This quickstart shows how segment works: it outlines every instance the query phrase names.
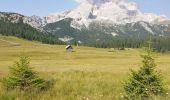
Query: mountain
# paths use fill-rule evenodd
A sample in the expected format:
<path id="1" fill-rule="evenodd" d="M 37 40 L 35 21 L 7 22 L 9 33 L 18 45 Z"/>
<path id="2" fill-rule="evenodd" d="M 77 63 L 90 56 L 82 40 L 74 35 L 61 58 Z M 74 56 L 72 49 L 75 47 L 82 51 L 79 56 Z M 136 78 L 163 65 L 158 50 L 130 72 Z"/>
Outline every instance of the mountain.
<path id="1" fill-rule="evenodd" d="M 32 17 L 28 17 L 20 14 L 15 13 L 1 12 L 0 13 L 0 34 L 5 35 L 10 35 L 15 36 L 26 39 L 30 40 L 34 40 L 39 41 L 43 43 L 56 44 L 56 43 L 58 44 L 62 44 L 64 43 L 59 40 L 57 35 L 49 33 L 47 33 L 43 30 L 42 29 L 42 25 L 40 25 L 42 20 L 41 19 L 41 18 L 33 16 Z"/>
<path id="2" fill-rule="evenodd" d="M 148 39 L 148 35 L 153 37 L 153 44 L 155 48 L 159 51 L 165 49 L 170 51 L 170 47 L 166 48 L 167 44 L 169 43 L 170 31 L 170 19 L 163 15 L 160 16 L 155 14 L 149 13 L 144 13 L 138 8 L 137 4 L 133 2 L 129 2 L 128 0 L 78 0 L 81 4 L 76 8 L 71 10 L 55 13 L 50 14 L 44 17 L 34 16 L 26 16 L 16 13 L 0 12 L 0 33 L 7 35 L 12 35 L 24 38 L 31 40 L 35 40 L 40 41 L 44 43 L 57 44 L 69 43 L 74 44 L 80 44 L 88 46 L 103 47 L 114 47 L 118 48 L 123 47 L 134 48 L 143 47 Z"/>
<path id="3" fill-rule="evenodd" d="M 79 4 L 81 5 L 72 10 L 66 11 L 60 13 L 56 13 L 50 14 L 50 15 L 43 18 L 46 22 L 46 23 L 43 28 L 47 31 L 51 33 L 58 34 L 61 38 L 67 36 L 65 37 L 69 37 L 73 38 L 70 40 L 75 40 L 77 41 L 87 37 L 93 37 L 90 39 L 97 40 L 101 40 L 102 36 L 108 36 L 112 35 L 113 37 L 118 36 L 127 35 L 140 34 L 141 36 L 145 36 L 149 33 L 153 35 L 161 36 L 165 36 L 170 35 L 170 20 L 165 16 L 159 16 L 155 14 L 149 13 L 144 13 L 139 10 L 137 4 L 133 2 L 129 2 L 126 0 L 85 0 Z M 84 36 L 84 33 L 82 38 L 82 33 L 86 32 L 86 36 Z M 92 36 L 87 36 L 87 35 L 91 35 Z"/>
<path id="4" fill-rule="evenodd" d="M 50 16 L 45 17 L 48 23 L 52 23 L 67 18 L 73 18 L 76 23 L 76 24 L 88 26 L 91 22 L 97 21 L 109 23 L 114 24 L 124 24 L 136 22 L 142 21 L 150 23 L 154 23 L 155 21 L 162 22 L 167 20 L 169 19 L 165 16 L 158 16 L 154 14 L 150 13 L 144 13 L 139 10 L 137 4 L 133 2 L 127 2 L 127 0 L 85 0 L 86 2 L 81 3 L 77 8 L 72 10 L 59 13 L 55 13 L 48 15 Z"/>
<path id="5" fill-rule="evenodd" d="M 17 22 L 21 21 L 26 24 L 27 24 L 34 28 L 39 29 L 37 30 L 43 31 L 42 28 L 42 26 L 46 23 L 44 23 L 43 19 L 37 16 L 32 16 L 30 17 L 26 16 L 16 13 L 4 12 L 0 12 L 0 19 L 5 21 L 9 21 L 13 23 L 19 23 Z"/>
<path id="6" fill-rule="evenodd" d="M 23 23 L 27 24 L 34 28 L 43 33 L 51 33 L 57 35 L 58 35 L 58 39 L 65 42 L 72 41 L 82 41 L 80 42 L 96 41 L 96 40 L 100 41 L 105 38 L 108 37 L 128 36 L 132 36 L 138 34 L 138 36 L 142 36 L 143 37 L 148 35 L 148 33 L 153 35 L 162 36 L 166 36 L 170 35 L 170 20 L 165 16 L 159 16 L 155 14 L 149 13 L 145 13 L 141 12 L 136 3 L 127 1 L 128 0 L 79 0 L 82 1 L 78 7 L 74 9 L 57 13 L 53 13 L 49 15 L 44 17 L 32 16 L 26 16 L 14 13 L 0 13 L 0 19 L 5 18 L 9 20 L 13 23 L 14 23 L 18 22 L 20 18 L 21 19 Z"/>

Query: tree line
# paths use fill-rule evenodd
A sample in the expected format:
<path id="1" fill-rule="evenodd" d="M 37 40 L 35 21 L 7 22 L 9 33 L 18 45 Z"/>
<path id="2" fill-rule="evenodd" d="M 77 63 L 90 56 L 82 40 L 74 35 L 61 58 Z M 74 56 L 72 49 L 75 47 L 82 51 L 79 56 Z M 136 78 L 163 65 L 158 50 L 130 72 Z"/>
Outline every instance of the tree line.
<path id="1" fill-rule="evenodd" d="M 95 41 L 90 42 L 85 44 L 87 46 L 95 47 L 100 48 L 118 48 L 116 49 L 125 48 L 141 48 L 146 47 L 146 46 L 148 43 L 148 38 L 144 37 L 143 38 L 133 37 L 112 37 L 114 38 L 109 38 L 105 40 Z M 151 44 L 153 48 L 154 51 L 163 53 L 169 51 L 170 51 L 170 37 L 164 37 L 152 36 Z M 76 44 L 75 42 L 74 44 Z"/>
<path id="2" fill-rule="evenodd" d="M 98 32 L 98 34 L 94 34 L 95 31 L 96 33 L 96 30 L 90 31 L 90 33 L 86 30 L 80 32 L 82 33 L 75 33 L 75 39 L 71 41 L 71 43 L 77 45 L 80 37 L 82 42 L 82 44 L 80 45 L 89 46 L 100 48 L 119 48 L 117 49 L 124 48 L 140 48 L 145 47 L 148 41 L 148 40 L 147 36 L 143 36 L 139 37 L 134 35 L 122 35 L 114 37 L 110 35 Z M 5 35 L 15 36 L 18 37 L 23 38 L 28 40 L 32 40 L 39 41 L 43 43 L 52 44 L 67 44 L 59 40 L 57 34 L 49 33 L 43 33 L 34 28 L 29 25 L 22 22 L 22 18 L 18 23 L 12 23 L 9 21 L 1 19 L 0 22 L 0 34 Z M 161 52 L 165 52 L 170 51 L 170 44 L 169 46 L 170 41 L 170 37 L 166 36 L 152 36 L 152 46 L 154 49 L 154 51 Z"/>
<path id="3" fill-rule="evenodd" d="M 5 21 L 1 19 L 0 22 L 0 34 L 8 36 L 8 35 L 11 36 L 15 36 L 21 38 L 27 39 L 28 40 L 32 40 L 39 41 L 43 43 L 52 44 L 65 44 L 62 41 L 58 40 L 58 36 L 53 34 L 49 34 L 43 33 L 34 28 L 31 27 L 31 26 L 24 23 L 23 23 L 21 19 L 20 20 L 19 22 L 15 23 L 10 23 L 12 22 L 5 20 L 7 21 Z"/>

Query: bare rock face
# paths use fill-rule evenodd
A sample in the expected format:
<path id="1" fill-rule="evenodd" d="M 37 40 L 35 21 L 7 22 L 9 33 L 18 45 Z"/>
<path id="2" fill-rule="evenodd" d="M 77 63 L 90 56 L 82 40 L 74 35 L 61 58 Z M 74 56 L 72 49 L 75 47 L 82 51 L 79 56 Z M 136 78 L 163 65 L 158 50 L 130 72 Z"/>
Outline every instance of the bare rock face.
<path id="1" fill-rule="evenodd" d="M 5 21 L 9 21 L 13 23 L 19 23 L 19 21 L 27 24 L 33 27 L 34 28 L 39 29 L 37 30 L 43 31 L 42 28 L 45 24 L 45 22 L 43 18 L 36 16 L 30 16 L 32 17 L 22 15 L 20 14 L 14 13 L 4 12 L 0 12 L 0 19 Z"/>
<path id="2" fill-rule="evenodd" d="M 15 13 L 10 13 L 0 12 L 0 19 L 5 21 L 9 21 L 13 23 L 17 23 L 21 20 L 19 19 L 22 19 L 23 15 L 22 15 Z"/>
<path id="3" fill-rule="evenodd" d="M 47 23 L 51 23 L 67 18 L 71 18 L 75 21 L 80 25 L 84 25 L 87 27 L 88 27 L 90 23 L 97 21 L 107 22 L 111 22 L 113 24 L 124 24 L 137 22 L 144 21 L 142 22 L 154 23 L 155 20 L 158 20 L 162 22 L 162 16 L 159 16 L 155 14 L 149 13 L 145 13 L 141 12 L 136 3 L 127 1 L 128 0 L 76 0 L 81 3 L 80 4 L 77 8 L 70 11 L 63 12 L 59 13 L 53 13 L 46 17 L 46 21 Z M 163 18 L 165 19 L 164 21 L 169 19 L 166 17 Z M 77 24 L 74 27 L 78 26 Z M 77 27 L 79 28 L 81 27 Z"/>
<path id="4" fill-rule="evenodd" d="M 30 17 L 27 16 L 23 17 L 23 22 L 28 24 L 33 27 L 42 31 L 43 31 L 42 28 L 45 24 L 44 20 L 40 17 L 38 16 L 32 16 Z"/>

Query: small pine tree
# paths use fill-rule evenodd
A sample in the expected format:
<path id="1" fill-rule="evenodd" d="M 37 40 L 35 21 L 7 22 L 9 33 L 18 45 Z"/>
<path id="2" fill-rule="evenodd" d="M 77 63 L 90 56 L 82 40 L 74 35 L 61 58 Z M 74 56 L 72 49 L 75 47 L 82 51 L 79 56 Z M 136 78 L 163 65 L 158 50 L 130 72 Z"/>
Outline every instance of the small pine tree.
<path id="1" fill-rule="evenodd" d="M 143 62 L 142 60 L 143 66 L 137 71 L 131 70 L 131 73 L 127 81 L 125 81 L 124 85 L 124 89 L 127 95 L 127 98 L 133 99 L 136 98 L 146 99 L 151 98 L 154 96 L 159 96 L 164 94 L 165 92 L 165 88 L 163 82 L 162 75 L 155 70 L 156 66 L 154 60 L 151 55 L 151 49 L 149 49 L 147 53 L 147 55 L 142 56 L 143 60 Z"/>
<path id="2" fill-rule="evenodd" d="M 10 73 L 8 77 L 7 75 L 7 77 L 2 80 L 4 81 L 2 81 L 4 86 L 8 89 L 12 89 L 17 88 L 15 89 L 25 90 L 23 91 L 28 90 L 33 88 L 40 89 L 44 89 L 46 86 L 46 81 L 38 77 L 37 73 L 34 71 L 33 70 L 29 65 L 29 58 L 27 57 L 22 56 L 19 61 L 14 63 L 14 65 L 10 67 Z"/>

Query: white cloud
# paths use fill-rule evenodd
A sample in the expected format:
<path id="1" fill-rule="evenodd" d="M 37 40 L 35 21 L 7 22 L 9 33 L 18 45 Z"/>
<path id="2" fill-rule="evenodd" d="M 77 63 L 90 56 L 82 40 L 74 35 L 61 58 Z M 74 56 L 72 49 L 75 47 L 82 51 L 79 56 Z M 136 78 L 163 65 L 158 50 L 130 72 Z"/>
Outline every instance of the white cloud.
<path id="1" fill-rule="evenodd" d="M 116 4 L 129 10 L 137 10 L 138 9 L 138 5 L 134 2 L 130 2 L 129 0 L 75 0 L 76 2 L 83 3 L 88 3 L 96 5 L 100 5 L 108 2 L 112 2 Z"/>
<path id="2" fill-rule="evenodd" d="M 128 1 L 126 0 L 74 0 L 77 2 L 81 3 L 88 2 L 94 4 L 96 4 L 108 2 L 112 2 L 119 3 L 117 2 Z"/>
<path id="3" fill-rule="evenodd" d="M 75 0 L 75 1 L 80 3 L 86 1 L 84 0 Z"/>

